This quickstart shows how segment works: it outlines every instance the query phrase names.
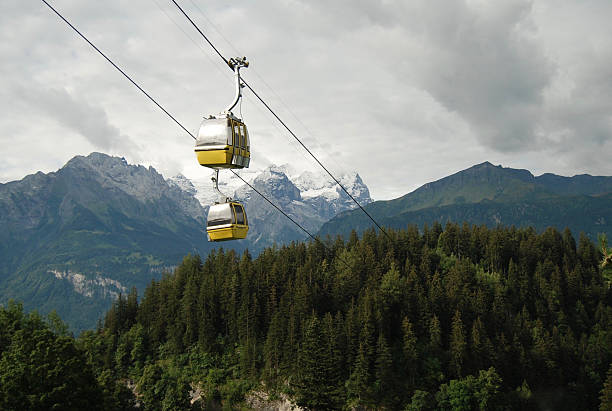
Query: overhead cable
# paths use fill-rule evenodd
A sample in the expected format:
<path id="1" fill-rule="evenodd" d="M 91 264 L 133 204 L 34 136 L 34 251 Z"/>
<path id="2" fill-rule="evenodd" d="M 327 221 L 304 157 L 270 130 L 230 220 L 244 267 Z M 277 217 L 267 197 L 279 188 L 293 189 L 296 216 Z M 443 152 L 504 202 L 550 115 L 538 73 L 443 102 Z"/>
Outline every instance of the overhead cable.
<path id="1" fill-rule="evenodd" d="M 307 152 L 327 173 L 335 182 L 349 197 L 384 234 L 391 240 L 392 240 L 390 236 L 353 196 L 348 191 L 340 182 L 305 145 L 298 137 L 287 125 L 243 78 L 241 79 L 244 84 L 270 112 L 298 142 Z M 233 67 L 229 60 L 222 55 L 222 54 L 214 45 L 197 25 L 177 2 L 176 0 L 171 0 L 177 7 L 185 17 L 220 57 L 229 68 L 233 70 Z"/>
<path id="2" fill-rule="evenodd" d="M 392 238 L 389 235 L 376 221 L 361 205 L 347 190 L 339 181 L 319 160 L 304 144 L 293 132 L 279 117 L 258 94 L 253 90 L 251 86 L 243 80 L 243 82 L 260 101 L 289 132 L 298 142 L 313 158 L 330 176 L 336 183 L 357 205 L 382 232 L 390 239 Z"/>
<path id="3" fill-rule="evenodd" d="M 209 39 L 207 37 L 186 13 L 181 7 L 175 0 L 171 0 L 179 9 L 182 13 L 189 21 L 200 34 L 207 42 L 219 56 L 226 64 L 229 68 L 233 70 L 233 68 L 229 60 L 225 58 Z"/>
<path id="4" fill-rule="evenodd" d="M 82 38 L 96 50 L 100 54 L 114 67 L 120 72 L 135 86 L 161 109 L 166 114 L 188 134 L 195 139 L 197 138 L 188 130 L 171 114 L 152 97 L 129 76 L 98 48 L 84 35 L 45 0 L 40 0 L 43 2 L 57 15 L 67 24 Z M 322 241 L 314 236 L 300 224 L 277 206 L 262 193 L 245 180 L 233 170 L 231 170 L 235 175 L 263 198 L 292 222 L 307 234 L 314 240 L 321 243 L 325 247 L 327 247 Z M 339 259 L 348 265 L 342 258 Z"/>
<path id="5" fill-rule="evenodd" d="M 178 125 L 188 134 L 194 139 L 197 138 L 188 130 L 171 114 L 164 108 L 150 95 L 127 74 L 99 49 L 86 37 L 54 8 L 45 0 L 40 0 L 44 3 L 58 16 L 103 57 L 135 86 L 144 94 Z"/>

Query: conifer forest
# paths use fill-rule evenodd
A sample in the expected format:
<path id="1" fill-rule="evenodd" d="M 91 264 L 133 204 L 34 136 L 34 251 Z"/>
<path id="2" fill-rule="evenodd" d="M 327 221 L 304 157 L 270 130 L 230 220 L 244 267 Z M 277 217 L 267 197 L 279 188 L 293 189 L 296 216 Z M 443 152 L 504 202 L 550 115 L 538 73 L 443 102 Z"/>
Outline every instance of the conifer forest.
<path id="1" fill-rule="evenodd" d="M 602 250 L 583 234 L 576 240 L 569 231 L 523 229 L 449 224 L 416 229 L 415 225 L 399 231 L 352 233 L 347 239 L 335 238 L 266 249 L 255 258 L 247 252 L 215 251 L 205 258 L 188 254 L 177 268 L 138 293 L 136 289 L 119 297 L 96 328 L 73 338 L 57 316 L 42 317 L 35 313 L 25 313 L 15 301 L 0 309 L 0 409 L 7 409 L 93 409 L 250 409 L 249 397 L 264 395 L 268 400 L 287 399 L 305 410 L 359 409 L 364 410 L 612 410 L 612 296 L 608 274 L 602 266 Z"/>

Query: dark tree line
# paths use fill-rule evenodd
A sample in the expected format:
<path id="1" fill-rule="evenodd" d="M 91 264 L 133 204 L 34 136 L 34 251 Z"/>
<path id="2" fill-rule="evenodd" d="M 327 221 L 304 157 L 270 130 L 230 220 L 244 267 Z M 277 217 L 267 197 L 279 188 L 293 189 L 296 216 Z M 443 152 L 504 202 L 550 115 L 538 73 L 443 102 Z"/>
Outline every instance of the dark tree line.
<path id="1" fill-rule="evenodd" d="M 198 256 L 187 256 L 175 272 L 149 284 L 139 304 L 134 293 L 119 299 L 107 315 L 100 334 L 109 336 L 102 363 L 117 375 L 138 379 L 154 365 L 175 377 L 174 389 L 184 381 L 201 385 L 205 401 L 239 401 L 244 392 L 263 383 L 267 392 L 288 393 L 298 404 L 313 409 L 336 409 L 348 406 L 395 409 L 541 408 L 548 406 L 558 409 L 597 408 L 612 355 L 612 295 L 599 270 L 601 255 L 590 240 L 582 235 L 577 243 L 568 229 L 561 233 L 551 228 L 538 235 L 534 230 L 448 224 L 443 228 L 437 224 L 420 232 L 413 227 L 386 236 L 367 230 L 360 239 L 354 232 L 346 242 L 339 239 L 267 249 L 255 259 L 246 252 L 240 256 L 231 251 L 212 252 L 203 262 Z"/>
<path id="2" fill-rule="evenodd" d="M 304 408 L 320 410 L 349 408 L 425 410 L 436 409 L 609 409 L 612 405 L 612 293 L 600 270 L 602 254 L 584 235 L 576 242 L 568 229 L 561 233 L 551 228 L 538 235 L 533 229 L 495 228 L 448 223 L 444 229 L 438 224 L 420 231 L 415 227 L 382 235 L 370 230 L 359 237 L 354 233 L 345 241 L 339 238 L 266 249 L 255 259 L 247 252 L 215 251 L 206 258 L 187 256 L 176 270 L 149 284 L 139 302 L 136 290 L 119 297 L 96 330 L 83 333 L 75 343 L 96 376 L 106 402 L 106 409 L 129 409 L 135 400 L 124 386 L 133 382 L 141 409 L 204 409 L 249 407 L 244 403 L 247 392 L 267 392 L 271 397 L 288 396 Z"/>

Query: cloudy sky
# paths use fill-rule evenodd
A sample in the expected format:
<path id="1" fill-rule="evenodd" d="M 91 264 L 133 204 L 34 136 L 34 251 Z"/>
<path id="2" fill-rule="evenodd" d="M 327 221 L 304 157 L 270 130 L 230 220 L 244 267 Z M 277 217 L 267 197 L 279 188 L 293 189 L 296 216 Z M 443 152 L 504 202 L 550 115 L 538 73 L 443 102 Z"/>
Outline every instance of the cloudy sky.
<path id="1" fill-rule="evenodd" d="M 357 170 L 377 200 L 403 195 L 423 184 L 484 161 L 541 173 L 612 175 L 612 3 L 608 0 L 496 0 L 268 0 L 264 1 L 180 0 L 181 4 L 226 57 L 247 55 L 252 65 L 243 72 L 245 78 L 334 173 Z M 15 180 L 37 171 L 55 171 L 73 156 L 98 151 L 125 157 L 130 163 L 150 164 L 167 176 L 180 172 L 194 179 L 207 174 L 195 161 L 192 139 L 161 112 L 39 0 L 1 0 L 0 5 L 0 142 L 0 182 Z M 202 117 L 223 110 L 233 97 L 233 75 L 169 0 L 48 0 L 191 131 L 195 131 Z M 248 124 L 252 142 L 252 168 L 289 163 L 304 170 L 318 167 L 248 91 L 240 108 L 234 109 Z"/>

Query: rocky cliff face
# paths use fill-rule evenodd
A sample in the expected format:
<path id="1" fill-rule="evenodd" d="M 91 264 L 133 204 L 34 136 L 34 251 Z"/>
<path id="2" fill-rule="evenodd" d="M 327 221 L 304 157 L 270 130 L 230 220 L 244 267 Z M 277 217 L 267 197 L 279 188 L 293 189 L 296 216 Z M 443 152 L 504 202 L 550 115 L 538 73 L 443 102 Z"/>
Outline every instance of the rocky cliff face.
<path id="1" fill-rule="evenodd" d="M 128 164 L 124 159 L 93 152 L 88 156 L 77 156 L 56 172 L 47 174 L 39 173 L 0 186 L 0 303 L 11 298 L 22 300 L 26 308 L 35 308 L 42 311 L 55 309 L 75 327 L 94 326 L 97 317 L 107 309 L 115 294 L 133 286 L 143 289 L 152 277 L 159 277 L 163 268 L 177 264 L 188 252 L 206 255 L 212 246 L 206 241 L 204 222 L 206 211 L 190 193 L 167 181 L 154 168 Z M 85 308 L 77 310 L 75 304 L 84 304 Z"/>
<path id="2" fill-rule="evenodd" d="M 358 207 L 349 196 L 326 174 L 307 171 L 297 176 L 292 180 L 300 191 L 303 199 L 314 205 L 326 209 L 326 217 L 330 218 L 343 211 Z M 355 172 L 340 175 L 339 180 L 342 185 L 362 206 L 372 202 L 368 188 L 363 182 L 360 176 Z"/>
<path id="3" fill-rule="evenodd" d="M 189 191 L 189 187 L 180 187 L 173 181 L 167 180 L 152 167 L 147 168 L 141 165 L 131 165 L 123 158 L 113 157 L 100 153 L 93 153 L 86 157 L 78 156 L 70 160 L 58 173 L 62 174 L 71 173 L 76 177 L 84 176 L 85 181 L 89 180 L 100 186 L 104 192 L 115 192 L 120 191 L 145 204 L 163 200 L 175 203 L 181 211 L 196 219 L 204 216 L 204 210 Z"/>
<path id="4" fill-rule="evenodd" d="M 43 215 L 47 200 L 50 194 L 52 183 L 55 179 L 55 175 L 46 175 L 39 172 L 35 174 L 30 175 L 19 181 L 11 182 L 4 184 L 0 184 L 0 227 L 5 228 L 0 231 L 0 236 L 8 234 L 7 229 L 11 231 L 17 228 L 30 229 L 38 225 Z"/>

